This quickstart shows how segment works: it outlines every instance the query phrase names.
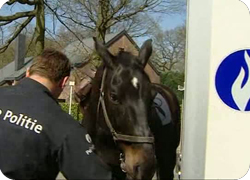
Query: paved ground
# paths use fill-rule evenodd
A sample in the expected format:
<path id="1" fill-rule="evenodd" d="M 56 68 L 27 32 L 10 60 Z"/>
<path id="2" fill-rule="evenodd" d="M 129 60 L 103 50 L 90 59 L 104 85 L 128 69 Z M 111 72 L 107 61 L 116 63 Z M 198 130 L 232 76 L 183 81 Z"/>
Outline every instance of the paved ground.
<path id="1" fill-rule="evenodd" d="M 57 180 L 66 180 L 64 176 L 60 173 L 59 173 L 56 179 Z M 156 174 L 153 179 L 154 180 L 156 180 Z"/>
<path id="2" fill-rule="evenodd" d="M 64 176 L 60 173 L 59 173 L 56 179 L 57 180 L 66 180 Z"/>
<path id="3" fill-rule="evenodd" d="M 60 173 L 59 173 L 56 179 L 57 180 L 66 180 L 64 176 Z M 173 178 L 177 180 L 178 178 L 177 179 L 177 174 L 175 172 L 175 178 Z M 153 180 L 156 180 L 156 173 L 155 176 L 154 175 Z"/>

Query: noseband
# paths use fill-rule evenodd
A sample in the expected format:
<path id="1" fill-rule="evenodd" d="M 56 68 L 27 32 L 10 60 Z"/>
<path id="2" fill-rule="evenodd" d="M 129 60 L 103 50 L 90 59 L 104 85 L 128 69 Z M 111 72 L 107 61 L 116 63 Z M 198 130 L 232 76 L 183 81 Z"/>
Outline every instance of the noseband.
<path id="1" fill-rule="evenodd" d="M 104 72 L 102 78 L 101 86 L 100 91 L 100 95 L 98 104 L 97 115 L 99 114 L 100 104 L 102 106 L 105 121 L 113 137 L 114 141 L 122 141 L 136 143 L 146 143 L 153 144 L 154 142 L 154 137 L 147 137 L 137 136 L 125 135 L 117 133 L 113 127 L 109 118 L 107 112 L 104 99 L 104 84 L 107 72 L 106 68 L 105 67 Z"/>

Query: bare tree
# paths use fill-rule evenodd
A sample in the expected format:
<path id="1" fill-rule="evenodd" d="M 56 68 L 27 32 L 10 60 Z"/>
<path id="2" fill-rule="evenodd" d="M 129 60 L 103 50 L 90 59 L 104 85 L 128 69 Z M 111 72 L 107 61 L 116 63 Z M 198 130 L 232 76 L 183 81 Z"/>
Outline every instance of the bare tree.
<path id="1" fill-rule="evenodd" d="M 0 44 L 3 45 L 4 43 L 4 32 L 2 27 L 0 27 Z"/>
<path id="2" fill-rule="evenodd" d="M 36 19 L 36 25 L 34 33 L 35 48 L 36 54 L 40 54 L 44 47 L 45 27 L 44 5 L 44 0 L 9 0 L 6 4 L 10 6 L 16 4 L 21 4 L 31 6 L 34 10 L 18 12 L 17 13 L 6 16 L 0 16 L 0 27 L 7 26 L 5 25 L 9 25 L 12 23 L 16 23 L 15 28 L 13 32 L 5 43 L 0 49 L 0 53 L 4 52 L 15 38 L 19 35 L 34 18 Z"/>
<path id="3" fill-rule="evenodd" d="M 112 27 L 111 26 L 110 32 L 115 32 L 113 33 L 119 32 L 123 30 L 126 30 L 130 35 L 130 36 L 134 38 L 143 37 L 147 36 L 152 31 L 153 25 L 151 19 L 153 18 L 147 13 L 140 13 L 130 18 L 123 21 L 119 22 Z"/>
<path id="4" fill-rule="evenodd" d="M 173 70 L 178 63 L 184 63 L 185 53 L 186 32 L 186 27 L 184 26 L 180 26 L 182 27 L 176 27 L 176 28 L 172 30 L 168 30 L 164 32 L 159 31 L 157 34 L 152 37 L 153 38 L 154 46 L 154 52 L 152 60 L 153 64 L 161 71 L 169 71 Z"/>
<path id="5" fill-rule="evenodd" d="M 56 13 L 64 20 L 65 24 L 73 24 L 83 28 L 86 31 L 91 32 L 97 36 L 97 38 L 103 41 L 105 40 L 105 35 L 110 32 L 115 28 L 120 30 L 123 26 L 127 30 L 132 30 L 136 31 L 135 36 L 139 36 L 145 34 L 147 31 L 143 25 L 145 24 L 145 18 L 139 18 L 140 16 L 142 17 L 144 12 L 153 13 L 167 13 L 169 14 L 181 12 L 185 3 L 179 3 L 185 1 L 181 0 L 74 0 L 70 1 L 64 0 L 59 0 L 50 7 Z"/>
<path id="6" fill-rule="evenodd" d="M 174 13 L 181 12 L 183 8 L 181 2 L 185 0 L 70 0 L 72 1 L 64 0 L 10 0 L 6 3 L 10 6 L 17 5 L 16 4 L 30 6 L 32 10 L 26 11 L 21 11 L 11 15 L 5 16 L 0 16 L 0 32 L 4 26 L 5 27 L 14 24 L 13 33 L 6 36 L 10 37 L 6 41 L 2 40 L 6 43 L 0 47 L 0 53 L 4 52 L 15 38 L 22 32 L 34 18 L 36 23 L 33 39 L 35 44 L 35 55 L 40 54 L 44 48 L 45 40 L 45 33 L 57 42 L 57 35 L 54 23 L 58 22 L 79 41 L 82 43 L 84 49 L 84 45 L 82 39 L 86 36 L 93 35 L 97 36 L 100 40 L 104 41 L 106 33 L 117 30 L 126 29 L 134 32 L 133 35 L 137 37 L 148 33 L 149 29 L 145 21 L 149 16 L 150 13 L 166 13 L 170 14 Z M 45 27 L 45 15 L 50 15 L 53 19 L 53 31 Z"/>
<path id="7" fill-rule="evenodd" d="M 171 15 L 169 14 L 180 13 L 185 13 L 186 9 L 186 2 L 187 4 L 186 0 L 161 0 L 160 5 L 153 9 L 153 12 L 156 13 L 161 13 Z"/>

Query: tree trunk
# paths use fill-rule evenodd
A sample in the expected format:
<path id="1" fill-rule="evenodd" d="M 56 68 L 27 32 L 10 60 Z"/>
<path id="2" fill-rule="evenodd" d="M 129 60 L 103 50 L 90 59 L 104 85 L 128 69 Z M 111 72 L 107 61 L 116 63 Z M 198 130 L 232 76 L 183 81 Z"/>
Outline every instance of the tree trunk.
<path id="1" fill-rule="evenodd" d="M 36 12 L 37 10 L 36 16 L 36 20 L 35 37 L 35 47 L 36 55 L 40 55 L 42 52 L 44 48 L 45 31 L 45 17 L 44 8 L 44 4 L 43 0 L 39 0 L 39 1 L 36 6 Z"/>
<path id="2" fill-rule="evenodd" d="M 99 41 L 105 42 L 105 37 L 107 29 L 107 25 L 109 16 L 109 8 L 110 0 L 99 0 L 98 13 L 97 17 L 96 32 L 97 39 L 101 40 Z"/>

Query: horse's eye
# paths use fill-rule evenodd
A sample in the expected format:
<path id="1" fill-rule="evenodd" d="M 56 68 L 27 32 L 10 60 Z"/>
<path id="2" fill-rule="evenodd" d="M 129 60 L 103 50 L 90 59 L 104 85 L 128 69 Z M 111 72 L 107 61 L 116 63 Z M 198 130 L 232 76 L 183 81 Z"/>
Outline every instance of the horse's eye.
<path id="1" fill-rule="evenodd" d="M 115 92 L 111 92 L 110 94 L 110 98 L 112 102 L 118 104 L 119 102 L 117 95 Z"/>

